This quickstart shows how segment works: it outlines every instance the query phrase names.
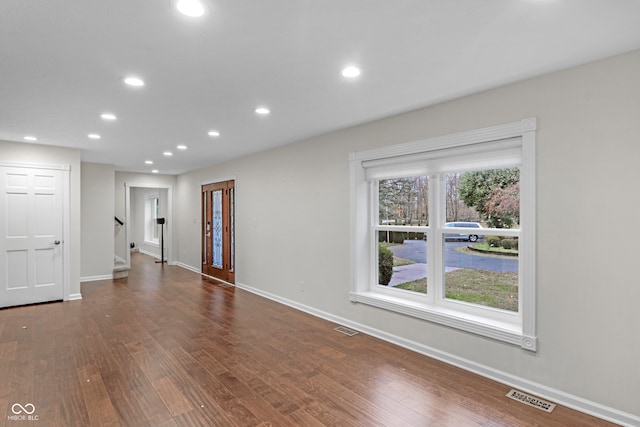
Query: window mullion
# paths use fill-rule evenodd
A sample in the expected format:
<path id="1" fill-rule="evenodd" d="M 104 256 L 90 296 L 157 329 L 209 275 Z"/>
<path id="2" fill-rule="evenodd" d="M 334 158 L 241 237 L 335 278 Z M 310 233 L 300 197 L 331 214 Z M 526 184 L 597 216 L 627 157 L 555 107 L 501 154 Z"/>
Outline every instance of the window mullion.
<path id="1" fill-rule="evenodd" d="M 442 215 L 443 198 L 442 191 L 442 179 L 440 175 L 429 175 L 429 182 L 430 187 L 429 196 L 429 224 L 431 232 L 427 244 L 428 293 L 431 297 L 432 303 L 437 304 L 443 297 L 443 277 L 442 267 L 443 263 L 442 252 L 442 233 L 437 232 L 443 220 Z"/>
<path id="2" fill-rule="evenodd" d="M 369 255 L 371 262 L 367 287 L 375 288 L 378 283 L 378 258 L 379 254 L 378 247 L 378 232 L 376 227 L 379 222 L 379 193 L 377 181 L 368 181 L 369 199 L 369 233 L 371 244 L 369 245 L 370 251 Z"/>

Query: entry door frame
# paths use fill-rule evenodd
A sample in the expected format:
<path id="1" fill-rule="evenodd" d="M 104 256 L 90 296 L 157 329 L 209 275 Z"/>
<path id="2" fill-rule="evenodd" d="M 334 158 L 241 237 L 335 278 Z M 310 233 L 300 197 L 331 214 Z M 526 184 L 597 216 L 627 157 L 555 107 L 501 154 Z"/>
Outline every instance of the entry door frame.
<path id="1" fill-rule="evenodd" d="M 171 265 L 175 264 L 173 257 L 173 186 L 169 185 L 159 185 L 155 183 L 140 183 L 130 184 L 125 182 L 125 236 L 126 246 L 125 250 L 126 256 L 126 262 L 125 267 L 131 268 L 131 253 L 130 249 L 131 229 L 131 188 L 167 189 L 167 211 L 165 216 L 166 220 L 165 240 L 167 264 Z"/>
<path id="2" fill-rule="evenodd" d="M 17 163 L 0 160 L 0 167 L 7 167 L 31 169 L 50 170 L 57 170 L 62 172 L 62 185 L 61 189 L 62 193 L 62 232 L 63 236 L 62 245 L 62 253 L 63 259 L 62 263 L 63 273 L 63 300 L 66 301 L 80 299 L 80 294 L 71 295 L 70 284 L 70 244 L 71 240 L 70 235 L 70 175 L 71 165 L 49 164 L 41 164 Z"/>
<path id="3" fill-rule="evenodd" d="M 201 252 L 200 257 L 200 267 L 199 269 L 200 273 L 208 277 L 213 277 L 208 275 L 203 271 L 204 248 L 206 244 L 204 233 L 204 223 L 205 221 L 202 202 L 202 188 L 209 185 L 233 181 L 234 193 L 234 205 L 233 209 L 234 215 L 234 224 L 238 225 L 236 220 L 235 220 L 237 200 L 237 195 L 238 183 L 236 175 L 228 177 L 229 176 L 206 180 L 200 182 L 200 232 L 199 230 Z M 235 248 L 237 242 L 237 238 L 234 238 L 234 250 L 233 248 L 234 258 L 233 265 L 234 267 L 232 281 L 226 281 L 222 279 L 214 277 L 216 280 L 220 280 L 227 283 L 235 284 L 235 274 L 237 271 L 237 257 L 234 256 L 237 252 Z"/>

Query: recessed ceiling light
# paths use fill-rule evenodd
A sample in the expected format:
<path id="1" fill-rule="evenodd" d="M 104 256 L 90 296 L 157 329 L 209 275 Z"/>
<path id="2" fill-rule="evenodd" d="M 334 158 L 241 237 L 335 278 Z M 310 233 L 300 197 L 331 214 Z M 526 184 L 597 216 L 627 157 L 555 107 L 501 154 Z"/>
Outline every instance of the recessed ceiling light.
<path id="1" fill-rule="evenodd" d="M 154 162 L 151 160 L 147 160 L 146 159 L 145 164 L 150 165 L 152 165 Z"/>
<path id="2" fill-rule="evenodd" d="M 216 130 L 210 130 L 208 133 L 208 135 L 212 137 L 216 137 L 220 136 L 220 132 Z"/>
<path id="3" fill-rule="evenodd" d="M 268 108 L 264 107 L 258 107 L 254 110 L 256 114 L 262 115 L 266 115 L 270 114 L 270 110 Z"/>
<path id="4" fill-rule="evenodd" d="M 88 138 L 96 140 L 101 138 L 102 137 L 98 134 L 92 133 L 90 134 L 88 134 Z"/>
<path id="5" fill-rule="evenodd" d="M 114 114 L 110 113 L 102 113 L 100 117 L 105 120 L 116 120 L 117 118 Z"/>
<path id="6" fill-rule="evenodd" d="M 159 171 L 157 169 L 153 169 L 151 172 L 155 174 L 157 174 Z"/>
<path id="7" fill-rule="evenodd" d="M 205 10 L 204 11 L 204 6 L 201 1 L 197 0 L 178 0 L 176 4 L 176 8 L 183 14 L 187 16 L 194 17 L 198 17 L 203 15 Z"/>
<path id="8" fill-rule="evenodd" d="M 24 138 L 22 139 L 29 141 L 37 141 L 37 137 L 31 136 L 24 136 Z"/>
<path id="9" fill-rule="evenodd" d="M 176 148 L 179 150 L 186 150 L 187 148 L 187 146 L 182 144 L 179 145 L 178 144 Z"/>
<path id="10" fill-rule="evenodd" d="M 166 151 L 162 153 L 164 154 L 163 155 L 168 157 L 173 155 L 174 154 L 170 151 Z"/>
<path id="11" fill-rule="evenodd" d="M 124 82 L 128 85 L 136 87 L 144 86 L 144 81 L 137 77 L 133 76 L 129 76 L 124 79 Z"/>
<path id="12" fill-rule="evenodd" d="M 360 76 L 361 72 L 360 68 L 359 68 L 355 66 L 349 66 L 344 68 L 341 72 L 342 76 L 349 78 L 354 78 Z"/>

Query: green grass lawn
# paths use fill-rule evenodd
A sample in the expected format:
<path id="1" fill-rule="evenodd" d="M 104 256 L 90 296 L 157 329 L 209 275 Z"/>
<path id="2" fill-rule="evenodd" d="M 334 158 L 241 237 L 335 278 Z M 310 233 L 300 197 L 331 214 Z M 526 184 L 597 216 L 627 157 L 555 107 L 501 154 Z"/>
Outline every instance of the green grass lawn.
<path id="1" fill-rule="evenodd" d="M 491 247 L 486 243 L 478 243 L 473 245 L 473 247 L 480 250 L 485 252 L 476 252 L 472 251 L 465 247 L 457 248 L 462 252 L 475 255 L 482 256 L 492 255 L 501 256 L 518 256 L 518 250 L 512 249 L 507 249 L 500 247 Z"/>
<path id="2" fill-rule="evenodd" d="M 517 312 L 518 308 L 518 274 L 510 272 L 498 272 L 470 269 L 459 269 L 445 274 L 446 290 L 446 298 L 512 311 Z M 395 288 L 423 293 L 427 293 L 427 278 L 395 286 Z"/>
<path id="3" fill-rule="evenodd" d="M 401 258 L 395 257 L 394 255 L 393 261 L 393 265 L 394 267 L 403 266 L 407 265 L 414 264 L 414 262 Z"/>

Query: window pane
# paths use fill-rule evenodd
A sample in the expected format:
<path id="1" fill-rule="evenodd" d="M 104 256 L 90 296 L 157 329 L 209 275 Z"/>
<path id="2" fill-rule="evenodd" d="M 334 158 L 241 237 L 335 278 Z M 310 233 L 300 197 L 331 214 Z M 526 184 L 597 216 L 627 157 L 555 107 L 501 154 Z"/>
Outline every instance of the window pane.
<path id="1" fill-rule="evenodd" d="M 378 231 L 378 284 L 404 290 L 422 293 L 427 293 L 427 243 L 424 233 L 412 232 Z"/>
<path id="2" fill-rule="evenodd" d="M 443 245 L 445 273 L 445 294 L 446 298 L 517 312 L 518 308 L 518 259 L 517 238 L 499 238 L 509 249 L 493 247 L 481 248 L 464 241 L 444 240 Z"/>
<path id="3" fill-rule="evenodd" d="M 507 168 L 453 173 L 447 173 L 445 183 L 446 222 L 475 222 L 491 228 L 514 228 L 519 226 L 520 204 L 520 173 L 519 168 Z"/>
<path id="4" fill-rule="evenodd" d="M 379 224 L 384 225 L 415 225 L 422 226 L 428 224 L 428 179 L 425 175 L 415 177 L 379 180 L 378 191 Z"/>
<path id="5" fill-rule="evenodd" d="M 158 227 L 156 219 L 158 218 L 159 208 L 159 199 L 157 198 L 153 198 L 151 199 L 152 211 L 152 218 L 151 218 L 153 233 L 153 238 L 154 240 L 158 240 Z"/>

